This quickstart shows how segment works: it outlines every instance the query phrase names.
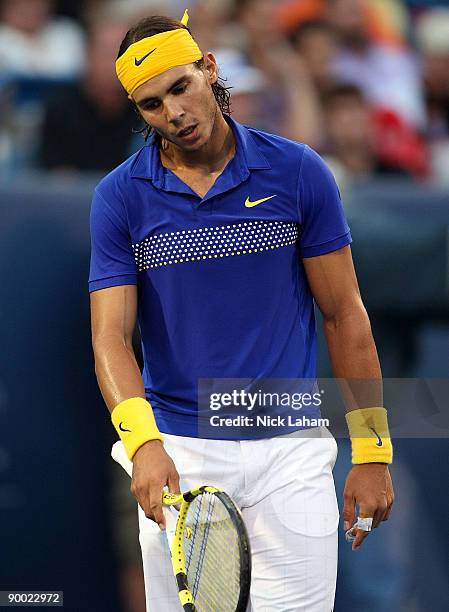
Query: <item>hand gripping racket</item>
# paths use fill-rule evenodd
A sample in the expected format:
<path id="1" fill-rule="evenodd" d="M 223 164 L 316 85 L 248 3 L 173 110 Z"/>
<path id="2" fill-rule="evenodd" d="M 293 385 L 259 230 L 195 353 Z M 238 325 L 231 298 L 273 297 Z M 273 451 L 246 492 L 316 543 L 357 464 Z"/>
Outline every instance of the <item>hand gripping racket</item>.
<path id="1" fill-rule="evenodd" d="M 248 605 L 251 576 L 251 556 L 248 535 L 240 512 L 231 499 L 226 493 L 210 486 L 202 486 L 178 495 L 169 493 L 163 495 L 163 506 L 181 505 L 177 519 L 171 511 L 171 520 L 166 511 L 167 527 L 166 532 L 171 552 L 173 571 L 177 582 L 180 600 L 184 610 L 192 612 L 244 612 Z"/>

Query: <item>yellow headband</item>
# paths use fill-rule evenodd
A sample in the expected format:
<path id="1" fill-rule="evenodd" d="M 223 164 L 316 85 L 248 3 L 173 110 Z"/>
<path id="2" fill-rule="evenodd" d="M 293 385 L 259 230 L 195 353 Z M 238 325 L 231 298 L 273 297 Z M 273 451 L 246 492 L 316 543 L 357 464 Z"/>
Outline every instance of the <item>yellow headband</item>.
<path id="1" fill-rule="evenodd" d="M 161 33 L 143 39 L 131 45 L 126 51 L 116 62 L 116 73 L 125 90 L 131 95 L 140 85 L 152 78 L 174 67 L 194 63 L 204 56 L 188 31 L 184 28 L 174 30 Z M 188 11 L 186 10 L 181 22 L 184 26 L 188 24 Z"/>

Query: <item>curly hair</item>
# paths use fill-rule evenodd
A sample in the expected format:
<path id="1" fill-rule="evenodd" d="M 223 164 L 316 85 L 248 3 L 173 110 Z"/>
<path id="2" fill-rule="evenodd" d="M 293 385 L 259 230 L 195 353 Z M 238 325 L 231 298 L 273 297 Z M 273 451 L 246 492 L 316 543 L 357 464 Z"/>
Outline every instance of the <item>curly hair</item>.
<path id="1" fill-rule="evenodd" d="M 160 33 L 182 28 L 186 29 L 191 33 L 190 29 L 179 21 L 169 17 L 163 16 L 151 16 L 142 19 L 127 32 L 120 46 L 117 59 L 123 55 L 131 44 Z M 224 81 L 219 78 L 216 82 L 211 85 L 215 99 L 222 113 L 231 114 L 230 103 L 230 88 L 225 86 Z M 144 127 L 135 131 L 144 135 L 146 141 L 154 132 L 151 126 L 145 123 Z M 204 59 L 200 59 L 194 63 L 201 70 L 205 68 Z M 142 119 L 136 105 L 135 107 L 140 119 Z"/>

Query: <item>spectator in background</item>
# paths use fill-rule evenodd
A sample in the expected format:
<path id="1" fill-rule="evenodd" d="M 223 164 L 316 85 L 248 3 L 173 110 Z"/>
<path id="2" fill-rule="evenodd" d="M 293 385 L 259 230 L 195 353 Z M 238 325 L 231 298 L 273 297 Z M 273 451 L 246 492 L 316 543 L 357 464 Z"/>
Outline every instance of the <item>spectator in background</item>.
<path id="1" fill-rule="evenodd" d="M 336 36 L 332 27 L 325 20 L 312 20 L 301 23 L 297 29 L 292 33 L 291 38 L 294 48 L 300 55 L 307 66 L 310 75 L 319 93 L 322 94 L 334 83 L 334 79 L 332 69 L 333 62 L 338 53 L 338 45 Z"/>
<path id="2" fill-rule="evenodd" d="M 52 0 L 0 0 L 0 71 L 21 77 L 70 78 L 78 75 L 84 66 L 84 38 L 81 28 L 74 22 L 65 18 L 55 18 L 52 14 L 53 4 Z"/>
<path id="3" fill-rule="evenodd" d="M 433 176 L 440 184 L 449 185 L 449 175 L 448 171 L 449 159 L 449 9 L 441 7 L 426 11 L 417 22 L 416 31 L 418 44 L 422 53 L 423 73 L 424 78 L 428 120 L 426 132 L 430 147 L 432 171 Z"/>
<path id="4" fill-rule="evenodd" d="M 180 0 L 95 0 L 99 5 L 99 10 L 102 11 L 106 10 L 115 17 L 128 20 L 130 24 L 135 22 L 149 14 L 169 14 L 176 16 L 180 11 L 185 10 L 180 8 L 181 3 Z"/>
<path id="5" fill-rule="evenodd" d="M 79 84 L 66 90 L 48 104 L 45 114 L 41 137 L 40 165 L 48 169 L 99 171 L 108 171 L 119 164 L 132 153 L 133 136 L 132 131 L 138 124 L 137 116 L 121 88 L 115 73 L 116 49 L 126 30 L 126 24 L 104 19 L 92 26 L 88 36 L 87 67 L 85 76 Z"/>
<path id="6" fill-rule="evenodd" d="M 237 50 L 228 48 L 218 49 L 215 53 L 219 69 L 219 76 L 224 82 L 225 86 L 231 88 L 231 109 L 232 115 L 239 123 L 260 129 L 263 124 L 263 97 L 267 84 L 263 74 L 260 70 L 248 64 L 243 53 Z"/>
<path id="7" fill-rule="evenodd" d="M 290 44 L 275 18 L 276 0 L 238 0 L 238 19 L 242 29 L 241 38 L 248 63 L 256 67 L 264 76 L 267 86 L 261 95 L 264 113 L 263 123 L 259 124 L 259 128 L 302 142 L 319 149 L 322 142 L 322 120 L 321 105 L 313 73 L 320 71 L 310 65 L 310 57 L 304 57 Z"/>
<path id="8" fill-rule="evenodd" d="M 363 179 L 394 174 L 400 176 L 407 176 L 407 172 L 401 167 L 383 159 L 379 154 L 376 147 L 376 128 L 372 111 L 360 89 L 353 85 L 338 85 L 329 91 L 325 99 L 325 109 L 326 129 L 328 136 L 328 154 L 325 159 L 333 171 L 341 190 L 355 179 Z"/>
<path id="9" fill-rule="evenodd" d="M 192 5 L 190 12 L 190 22 L 195 30 L 196 35 L 195 37 L 200 47 L 203 51 L 210 50 L 214 51 L 228 46 L 234 50 L 240 46 L 240 42 L 236 37 L 239 31 L 232 27 L 231 16 L 233 5 L 233 0 L 196 0 Z"/>
<path id="10" fill-rule="evenodd" d="M 408 12 L 401 0 L 368 0 L 365 4 L 364 8 L 366 16 L 366 25 L 369 37 L 372 41 L 395 46 L 403 46 L 408 23 Z M 276 17 L 283 30 L 291 34 L 302 22 L 326 18 L 328 0 L 285 0 L 277 6 Z"/>
<path id="11" fill-rule="evenodd" d="M 327 0 L 327 19 L 335 30 L 340 42 L 340 50 L 334 62 L 334 75 L 339 82 L 356 84 L 363 92 L 371 104 L 395 113 L 400 119 L 416 130 L 424 129 L 425 122 L 425 111 L 421 81 L 417 62 L 410 51 L 404 46 L 381 43 L 370 36 L 367 7 L 367 0 Z"/>
<path id="12" fill-rule="evenodd" d="M 296 121 L 298 138 L 318 151 L 322 151 L 326 141 L 325 126 L 323 114 L 323 97 L 334 82 L 332 71 L 332 64 L 338 52 L 337 40 L 334 31 L 325 21 L 316 20 L 302 22 L 290 37 L 297 56 L 300 70 L 292 77 L 298 79 L 301 92 L 297 106 Z"/>

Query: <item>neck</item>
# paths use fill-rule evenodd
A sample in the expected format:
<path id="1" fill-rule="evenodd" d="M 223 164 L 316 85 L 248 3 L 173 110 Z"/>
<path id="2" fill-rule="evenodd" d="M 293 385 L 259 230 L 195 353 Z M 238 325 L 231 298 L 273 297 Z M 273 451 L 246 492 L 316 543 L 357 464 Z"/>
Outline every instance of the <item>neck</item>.
<path id="1" fill-rule="evenodd" d="M 186 151 L 166 140 L 162 140 L 160 149 L 161 155 L 164 165 L 168 165 L 172 169 L 180 170 L 185 169 L 200 169 L 207 173 L 215 172 L 221 170 L 226 163 L 232 158 L 235 152 L 235 140 L 232 130 L 225 120 L 220 110 L 217 105 L 217 109 L 211 134 L 208 140 L 200 149 L 193 151 Z"/>

